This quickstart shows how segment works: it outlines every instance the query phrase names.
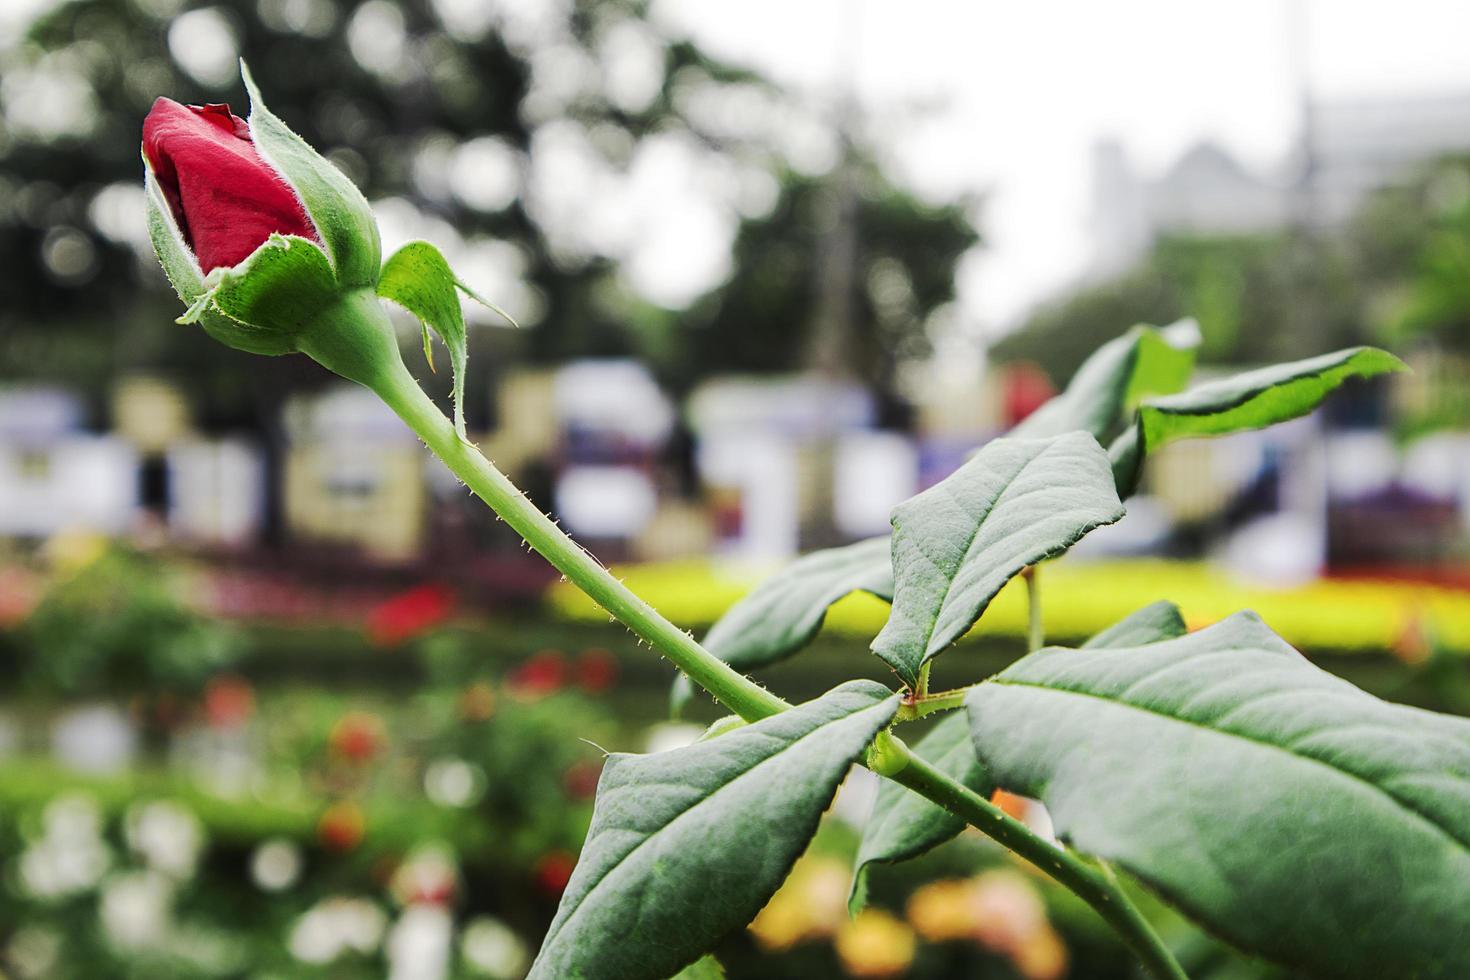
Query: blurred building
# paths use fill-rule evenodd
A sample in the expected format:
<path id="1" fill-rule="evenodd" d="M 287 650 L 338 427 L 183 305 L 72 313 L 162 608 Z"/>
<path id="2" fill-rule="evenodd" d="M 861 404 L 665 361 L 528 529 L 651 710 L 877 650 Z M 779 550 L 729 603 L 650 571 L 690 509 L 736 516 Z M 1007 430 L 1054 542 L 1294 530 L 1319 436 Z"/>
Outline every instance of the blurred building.
<path id="1" fill-rule="evenodd" d="M 139 501 L 137 453 L 119 436 L 90 434 L 83 428 L 84 412 L 80 398 L 54 387 L 17 387 L 0 391 L 0 536 L 38 540 L 69 528 L 82 527 L 115 534 L 125 532 L 133 521 Z"/>
<path id="2" fill-rule="evenodd" d="M 1171 234 L 1245 234 L 1276 230 L 1295 220 L 1328 227 L 1346 221 L 1367 194 L 1408 178 L 1419 164 L 1447 154 L 1470 150 L 1470 92 L 1413 98 L 1312 102 L 1304 113 L 1305 123 L 1292 156 L 1267 172 L 1254 172 L 1223 147 L 1205 140 L 1188 150 L 1159 177 L 1140 175 L 1117 140 L 1103 139 L 1094 146 L 1091 187 L 1093 251 L 1088 278 L 1105 279 L 1123 272 L 1140 259 L 1160 236 Z"/>

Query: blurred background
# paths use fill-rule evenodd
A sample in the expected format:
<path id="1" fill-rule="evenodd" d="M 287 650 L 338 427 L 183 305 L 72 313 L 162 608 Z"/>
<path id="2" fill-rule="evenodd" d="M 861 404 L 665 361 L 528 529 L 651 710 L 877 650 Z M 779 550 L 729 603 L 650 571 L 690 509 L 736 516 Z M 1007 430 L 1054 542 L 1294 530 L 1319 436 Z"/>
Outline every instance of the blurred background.
<path id="1" fill-rule="evenodd" d="M 670 669 L 565 586 L 456 482 L 376 400 L 300 357 L 252 358 L 173 322 L 180 307 L 154 262 L 144 226 L 138 135 L 154 97 L 245 106 L 235 59 L 247 57 L 274 110 L 365 188 L 390 249 L 413 237 L 435 241 L 466 280 L 521 321 L 515 330 L 471 305 L 467 414 L 474 439 L 541 504 L 674 622 L 697 631 L 792 555 L 886 532 L 891 506 L 936 481 L 1063 386 L 1087 353 L 1137 322 L 1195 321 L 1206 375 L 1373 342 L 1409 360 L 1415 373 L 1346 388 L 1315 415 L 1266 432 L 1172 446 L 1152 460 L 1126 522 L 1095 534 L 1047 575 L 1047 636 L 1073 642 L 1160 597 L 1178 601 L 1193 627 L 1248 606 L 1315 660 L 1383 697 L 1470 714 L 1470 123 L 1470 12 L 1453 0 L 966 5 L 839 0 L 712 5 L 689 0 L 5 0 L 0 15 L 0 971 L 15 977 L 521 977 L 554 909 L 585 831 L 604 749 L 646 751 L 687 743 L 717 712 L 707 703 L 669 720 Z M 848 862 L 874 786 L 854 776 L 788 886 L 720 955 L 732 977 L 1127 977 L 1130 959 L 1089 911 L 975 837 L 873 876 L 872 910 L 847 918 Z M 762 676 L 787 696 L 808 697 L 855 673 L 886 677 L 864 650 L 886 607 L 856 596 L 838 604 L 813 649 Z M 956 684 L 998 668 L 1023 649 L 1024 597 L 1009 589 L 941 670 Z M 1159 912 L 1193 976 L 1270 976 Z M 405 356 L 428 390 L 448 405 L 447 357 L 430 373 L 403 316 Z M 1010 798 L 1005 805 L 1045 826 L 1037 808 Z"/>

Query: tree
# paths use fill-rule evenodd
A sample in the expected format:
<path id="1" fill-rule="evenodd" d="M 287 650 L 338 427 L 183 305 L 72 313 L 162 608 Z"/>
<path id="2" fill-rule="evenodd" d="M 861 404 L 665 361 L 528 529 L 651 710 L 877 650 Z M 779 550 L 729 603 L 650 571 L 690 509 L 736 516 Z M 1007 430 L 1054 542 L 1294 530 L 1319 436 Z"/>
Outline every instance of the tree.
<path id="1" fill-rule="evenodd" d="M 756 267 L 761 248 L 812 249 L 815 235 L 799 224 L 832 184 L 833 174 L 793 164 L 784 127 L 804 126 L 837 141 L 821 121 L 754 73 L 723 63 L 647 21 L 644 0 L 506 7 L 438 0 L 228 0 L 179 12 L 170 3 L 75 0 L 43 14 L 10 56 L 0 171 L 11 204 L 0 217 L 0 257 L 8 271 L 0 285 L 0 376 L 56 379 L 98 393 L 119 368 L 162 370 L 188 380 L 208 421 L 235 424 L 264 419 L 286 389 L 314 382 L 321 374 L 305 363 L 262 376 L 247 360 L 172 322 L 178 306 L 150 260 L 141 262 L 127 239 L 142 229 L 126 191 L 139 185 L 138 134 L 141 120 L 158 94 L 193 103 L 241 99 L 232 55 L 248 59 L 277 113 L 358 180 L 370 200 L 452 238 L 512 294 L 498 298 L 535 326 L 524 331 L 479 330 L 473 338 L 469 406 L 481 407 L 489 374 L 507 362 L 608 354 L 645 356 L 671 377 L 735 368 L 782 369 L 811 312 L 812 257 L 799 253 L 791 267 L 808 285 L 770 284 Z M 609 237 L 584 210 L 618 200 L 643 150 L 661 141 L 709 170 L 713 211 L 737 246 L 727 281 L 687 314 L 655 302 L 628 284 L 628 250 L 639 244 L 636 226 Z M 863 277 L 885 269 L 892 283 L 907 277 L 913 295 L 902 310 L 882 314 L 868 301 L 859 306 L 860 375 L 881 386 L 890 354 L 916 350 L 925 314 L 948 297 L 954 259 L 975 237 L 956 212 L 923 209 L 890 186 L 877 167 L 863 163 Z M 765 207 L 736 200 L 751 180 L 773 187 Z M 61 98 L 65 112 L 15 111 L 34 91 L 36 106 Z M 578 163 L 556 184 L 555 156 Z M 574 204 L 548 206 L 558 193 Z"/>

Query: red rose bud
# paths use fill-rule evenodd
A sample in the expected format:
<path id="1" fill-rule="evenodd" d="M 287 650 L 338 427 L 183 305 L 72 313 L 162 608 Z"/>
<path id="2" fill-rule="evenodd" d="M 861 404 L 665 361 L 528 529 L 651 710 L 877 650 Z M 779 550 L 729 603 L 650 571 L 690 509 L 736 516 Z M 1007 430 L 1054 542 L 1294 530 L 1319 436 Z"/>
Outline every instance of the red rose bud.
<path id="1" fill-rule="evenodd" d="M 143 124 L 143 154 L 148 229 L 158 260 L 186 308 L 179 323 L 200 325 L 210 336 L 238 350 L 271 355 L 303 352 L 334 373 L 371 388 L 421 433 L 432 421 L 432 406 L 403 364 L 394 328 L 383 306 L 384 299 L 405 308 L 421 321 L 426 356 L 432 331 L 447 346 L 452 369 L 456 435 L 466 438 L 463 409 L 466 330 L 460 304 L 460 293 L 499 311 L 456 276 L 441 252 L 427 241 L 409 242 L 383 263 L 379 230 L 367 200 L 349 178 L 269 110 L 243 61 L 240 67 L 251 105 L 248 121 L 235 117 L 225 105 L 185 106 L 160 97 Z"/>
<path id="2" fill-rule="evenodd" d="M 143 123 L 143 150 L 183 238 L 193 251 L 203 273 L 222 266 L 236 266 L 276 233 L 321 241 L 297 194 L 259 157 L 246 122 L 232 114 L 228 105 L 187 106 L 159 97 Z"/>
<path id="3" fill-rule="evenodd" d="M 178 322 L 198 325 L 224 344 L 250 352 L 276 355 L 302 351 L 342 377 L 402 395 L 412 383 L 400 357 L 395 333 L 379 298 L 381 243 L 368 201 L 346 176 L 270 112 L 242 64 L 242 75 L 252 98 L 249 122 L 235 116 L 223 105 L 189 107 L 160 98 L 144 121 L 142 145 L 149 233 L 161 265 L 187 309 Z"/>

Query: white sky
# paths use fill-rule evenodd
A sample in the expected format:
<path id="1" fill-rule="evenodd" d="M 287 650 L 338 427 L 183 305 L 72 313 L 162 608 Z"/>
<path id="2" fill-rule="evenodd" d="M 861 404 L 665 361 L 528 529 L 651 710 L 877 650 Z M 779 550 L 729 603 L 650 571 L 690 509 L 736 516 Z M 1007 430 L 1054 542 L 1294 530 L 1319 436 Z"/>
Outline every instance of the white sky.
<path id="1" fill-rule="evenodd" d="M 1351 97 L 1470 90 L 1470 5 L 1461 0 L 1308 0 L 1296 7 L 1291 0 L 1147 0 L 1016 2 L 932 0 L 748 0 L 728 5 L 701 0 L 657 0 L 662 22 L 681 26 L 715 55 L 760 69 L 820 104 L 830 101 L 849 71 L 860 102 L 881 124 L 881 142 L 901 179 L 926 196 L 944 198 L 965 190 L 992 191 L 981 220 L 988 246 L 961 268 L 961 310 L 971 327 L 991 331 L 1005 326 L 1078 273 L 1088 254 L 1087 201 L 1091 146 L 1100 136 L 1118 136 L 1142 172 L 1155 175 L 1202 137 L 1217 140 L 1256 168 L 1277 166 L 1291 147 L 1298 118 L 1299 92 L 1291 40 L 1293 11 L 1306 14 L 1306 72 L 1316 97 Z"/>

